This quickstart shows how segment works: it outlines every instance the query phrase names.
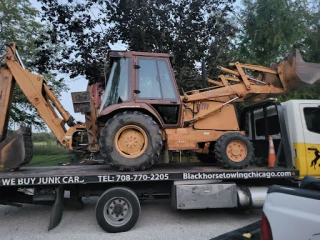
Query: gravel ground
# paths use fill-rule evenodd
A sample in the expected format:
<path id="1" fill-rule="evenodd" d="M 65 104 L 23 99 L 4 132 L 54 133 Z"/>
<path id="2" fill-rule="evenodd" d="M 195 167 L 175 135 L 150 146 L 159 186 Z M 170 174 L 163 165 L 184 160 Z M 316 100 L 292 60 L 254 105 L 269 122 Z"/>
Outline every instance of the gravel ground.
<path id="1" fill-rule="evenodd" d="M 96 221 L 94 211 L 97 198 L 84 199 L 85 206 L 83 210 L 73 210 L 66 208 L 61 223 L 54 229 L 48 232 L 47 228 L 49 221 L 51 207 L 47 206 L 43 206 L 25 205 L 21 208 L 9 206 L 0 206 L 0 240 L 22 240 L 26 239 L 39 240 L 69 240 L 73 239 L 82 240 L 119 239 L 141 240 L 148 239 L 157 239 L 174 240 L 181 239 L 186 240 L 209 239 L 244 226 L 260 219 L 261 210 L 245 211 L 234 209 L 221 209 L 176 211 L 172 210 L 168 201 L 152 202 L 142 202 L 142 210 L 140 218 L 137 224 L 131 231 L 123 233 L 112 234 L 104 232 L 98 225 Z"/>

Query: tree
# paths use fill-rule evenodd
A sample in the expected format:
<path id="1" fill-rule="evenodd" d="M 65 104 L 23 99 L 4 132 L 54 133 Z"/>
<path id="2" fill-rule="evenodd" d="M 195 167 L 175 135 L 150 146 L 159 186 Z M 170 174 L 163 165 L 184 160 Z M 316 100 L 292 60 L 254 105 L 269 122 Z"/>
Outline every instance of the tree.
<path id="1" fill-rule="evenodd" d="M 310 22 L 307 34 L 302 42 L 302 50 L 303 50 L 306 61 L 320 63 L 320 40 L 319 42 L 320 36 L 320 0 L 314 0 L 310 3 L 309 12 L 309 16 Z"/>
<path id="2" fill-rule="evenodd" d="M 36 64 L 37 60 L 38 50 L 35 44 L 42 32 L 45 32 L 45 25 L 41 24 L 37 19 L 40 13 L 35 8 L 31 7 L 31 4 L 29 0 L 2 0 L 0 3 L 0 34 L 1 58 L 6 50 L 5 44 L 11 42 L 16 42 L 19 49 L 19 54 L 27 68 L 40 74 L 43 73 L 45 77 L 56 90 L 58 93 L 66 89 L 65 83 L 61 81 L 57 81 L 54 74 L 52 74 L 47 71 L 40 71 Z M 43 129 L 45 128 L 43 123 L 36 112 L 34 108 L 28 101 L 24 95 L 17 86 L 15 90 L 11 115 L 11 120 L 14 122 L 23 122 L 34 125 L 36 128 Z"/>
<path id="3" fill-rule="evenodd" d="M 39 16 L 39 12 L 34 8 L 30 7 L 31 5 L 30 0 L 2 0 L 0 3 L 0 42 L 1 48 L 6 48 L 4 44 L 11 41 L 15 41 L 19 47 L 19 52 L 23 59 L 26 66 L 28 66 L 33 60 L 35 55 L 36 49 L 34 43 L 43 28 L 42 24 L 36 21 L 36 17 Z"/>
<path id="4" fill-rule="evenodd" d="M 300 49 L 306 61 L 316 62 L 320 63 L 319 34 L 319 8 L 320 4 L 319 0 L 314 0 L 314 4 L 311 4 L 306 1 L 296 0 L 243 0 L 243 7 L 238 17 L 241 21 L 240 30 L 238 36 L 235 54 L 239 61 L 254 64 L 269 66 L 270 64 L 279 60 L 289 52 L 293 52 L 296 48 Z M 278 100 L 283 101 L 294 98 L 310 99 L 318 99 L 320 94 L 320 88 L 309 86 L 292 93 L 283 95 Z M 310 7 L 312 5 L 314 9 Z"/>
<path id="5" fill-rule="evenodd" d="M 121 40 L 128 45 L 129 50 L 156 52 L 173 52 L 175 56 L 175 71 L 180 85 L 189 89 L 195 87 L 199 73 L 195 65 L 196 61 L 201 61 L 205 56 L 211 43 L 223 33 L 227 36 L 230 32 L 229 22 L 223 20 L 231 9 L 233 0 L 200 0 L 196 1 L 188 0 L 153 0 L 131 1 L 125 0 L 113 1 L 91 0 L 81 3 L 71 0 L 61 5 L 57 0 L 40 0 L 43 4 L 43 19 L 52 22 L 52 29 L 49 33 L 52 43 L 56 42 L 64 44 L 72 42 L 67 48 L 61 62 L 48 60 L 47 65 L 53 68 L 57 68 L 70 73 L 72 77 L 79 75 L 85 75 L 90 82 L 104 82 L 103 65 L 106 49 L 106 41 L 113 43 Z M 192 76 L 193 82 L 186 81 Z"/>
<path id="6" fill-rule="evenodd" d="M 235 39 L 238 28 L 229 16 L 227 19 L 220 19 L 220 21 L 226 21 L 226 24 L 218 24 L 218 30 L 214 40 L 210 44 L 208 51 L 205 58 L 207 66 L 207 73 L 210 78 L 215 79 L 222 73 L 218 66 L 228 67 L 230 62 L 237 61 L 239 59 L 235 59 L 234 52 L 234 45 L 233 40 Z"/>
<path id="7" fill-rule="evenodd" d="M 244 6 L 240 14 L 240 18 L 243 20 L 242 31 L 239 35 L 240 42 L 239 47 L 239 56 L 241 56 L 245 62 L 267 65 L 278 60 L 282 56 L 291 51 L 300 45 L 302 40 L 308 31 L 309 21 L 307 9 L 305 1 L 287 0 L 243 0 L 243 4 Z"/>
<path id="8" fill-rule="evenodd" d="M 56 137 L 51 133 L 45 132 L 41 132 L 37 133 L 33 133 L 32 138 L 33 141 L 36 142 L 52 142 L 56 141 Z"/>

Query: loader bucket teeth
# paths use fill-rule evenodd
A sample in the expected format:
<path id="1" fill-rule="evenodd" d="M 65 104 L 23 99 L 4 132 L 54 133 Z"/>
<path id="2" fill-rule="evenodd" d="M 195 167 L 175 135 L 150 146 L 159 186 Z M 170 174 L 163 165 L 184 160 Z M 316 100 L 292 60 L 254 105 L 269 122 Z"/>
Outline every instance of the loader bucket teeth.
<path id="1" fill-rule="evenodd" d="M 291 54 L 286 58 L 282 61 L 281 61 L 277 67 L 278 72 L 283 86 L 286 92 L 290 92 L 296 90 L 301 87 L 315 83 L 316 81 L 320 79 L 320 64 L 314 63 L 308 63 L 303 60 L 299 51 L 297 50 L 295 54 Z"/>
<path id="2" fill-rule="evenodd" d="M 33 156 L 33 153 L 31 137 L 31 129 L 27 127 L 21 127 L 19 130 L 10 135 L 4 140 L 0 144 L 0 167 L 6 169 L 13 170 L 17 169 L 22 166 L 29 164 Z"/>

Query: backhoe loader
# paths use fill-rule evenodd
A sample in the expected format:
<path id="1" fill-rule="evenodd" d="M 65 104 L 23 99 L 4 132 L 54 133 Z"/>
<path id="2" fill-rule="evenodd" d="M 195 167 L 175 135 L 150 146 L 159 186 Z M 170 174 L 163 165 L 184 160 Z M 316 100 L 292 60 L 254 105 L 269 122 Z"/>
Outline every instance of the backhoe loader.
<path id="1" fill-rule="evenodd" d="M 255 156 L 253 146 L 239 125 L 234 103 L 247 101 L 256 102 L 293 91 L 305 85 L 312 84 L 320 79 L 320 64 L 304 62 L 298 50 L 269 68 L 261 66 L 238 63 L 230 63 L 230 68 L 220 68 L 223 73 L 217 80 L 208 79 L 211 87 L 185 92 L 180 97 L 172 66 L 173 56 L 165 53 L 151 53 L 128 51 L 108 51 L 109 76 L 106 86 L 99 83 L 88 86 L 86 92 L 71 93 L 75 111 L 84 113 L 86 123 L 76 122 L 61 104 L 51 88 L 42 76 L 32 73 L 24 68 L 17 52 L 15 44 L 11 43 L 4 58 L 4 64 L 0 70 L 0 164 L 3 169 L 16 169 L 31 162 L 30 151 L 25 147 L 29 145 L 24 140 L 28 134 L 25 130 L 7 137 L 8 120 L 15 82 L 16 83 L 63 146 L 76 151 L 87 151 L 96 156 L 102 156 L 106 163 L 117 170 L 143 170 L 157 163 L 161 150 L 191 150 L 202 156 L 209 156 L 225 167 L 236 168 L 245 168 Z"/>

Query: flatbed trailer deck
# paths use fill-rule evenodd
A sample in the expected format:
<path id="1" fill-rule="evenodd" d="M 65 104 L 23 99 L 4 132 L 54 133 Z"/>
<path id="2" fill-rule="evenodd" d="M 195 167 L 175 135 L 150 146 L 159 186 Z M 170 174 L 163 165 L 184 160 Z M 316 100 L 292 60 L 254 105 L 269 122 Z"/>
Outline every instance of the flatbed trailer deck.
<path id="1" fill-rule="evenodd" d="M 79 165 L 44 167 L 24 167 L 13 172 L 5 171 L 0 172 L 0 204 L 18 206 L 22 206 L 20 203 L 53 205 L 49 225 L 49 230 L 57 226 L 62 219 L 63 211 L 63 205 L 67 203 L 74 207 L 79 208 L 83 207 L 82 197 L 100 196 L 96 208 L 96 217 L 100 226 L 108 232 L 117 232 L 126 231 L 132 228 L 138 220 L 140 212 L 140 201 L 145 199 L 152 200 L 160 198 L 170 198 L 174 209 L 224 208 L 237 207 L 261 207 L 268 184 L 272 185 L 274 181 L 291 180 L 299 176 L 299 171 L 293 168 L 281 167 L 272 168 L 253 166 L 243 169 L 226 169 L 220 166 L 201 164 L 183 164 L 159 164 L 148 170 L 136 172 L 118 172 L 105 165 Z M 254 188 L 252 183 L 252 179 L 255 179 Z M 69 197 L 64 192 L 70 192 Z"/>
<path id="2" fill-rule="evenodd" d="M 150 170 L 135 172 L 118 172 L 105 165 L 88 165 L 82 166 L 78 165 L 70 166 L 44 167 L 26 167 L 13 172 L 0 172 L 0 186 L 28 186 L 45 185 L 68 184 L 82 184 L 105 183 L 126 182 L 167 181 L 190 180 L 209 180 L 254 179 L 289 178 L 298 177 L 299 171 L 294 168 L 290 169 L 282 167 L 273 168 L 261 167 L 249 167 L 245 169 L 226 169 L 218 166 L 210 165 L 182 165 L 170 164 L 168 165 L 159 165 Z"/>

